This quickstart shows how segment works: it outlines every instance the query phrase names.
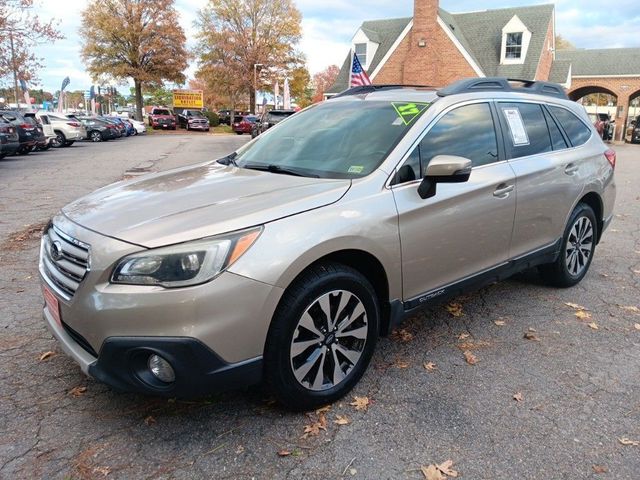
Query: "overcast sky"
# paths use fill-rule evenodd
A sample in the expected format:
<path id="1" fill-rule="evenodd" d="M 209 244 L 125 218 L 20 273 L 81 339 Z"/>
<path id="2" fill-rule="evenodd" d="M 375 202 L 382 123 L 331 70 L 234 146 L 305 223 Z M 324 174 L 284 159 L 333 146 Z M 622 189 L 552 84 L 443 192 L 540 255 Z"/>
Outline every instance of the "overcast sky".
<path id="1" fill-rule="evenodd" d="M 348 51 L 351 38 L 363 20 L 368 20 L 412 16 L 413 0 L 294 0 L 303 15 L 303 37 L 301 48 L 306 55 L 309 70 L 313 74 L 332 64 L 340 65 Z M 620 0 L 611 3 L 601 0 L 557 0 L 556 5 L 556 31 L 580 48 L 640 47 L 640 9 L 636 0 Z M 61 21 L 59 27 L 66 38 L 53 44 L 37 48 L 37 54 L 45 59 L 45 67 L 40 73 L 43 88 L 53 92 L 59 88 L 63 78 L 69 75 L 71 82 L 69 90 L 88 89 L 91 83 L 79 56 L 80 45 L 77 33 L 80 23 L 80 12 L 90 3 L 86 0 L 63 1 L 57 0 L 36 0 L 38 11 L 43 18 L 57 18 Z M 531 0 L 441 0 L 441 7 L 452 13 L 546 3 L 550 2 Z M 206 4 L 206 0 L 176 0 L 176 7 L 180 14 L 180 21 L 191 43 L 194 35 L 193 23 L 197 11 Z M 186 74 L 192 77 L 194 69 L 193 65 Z"/>

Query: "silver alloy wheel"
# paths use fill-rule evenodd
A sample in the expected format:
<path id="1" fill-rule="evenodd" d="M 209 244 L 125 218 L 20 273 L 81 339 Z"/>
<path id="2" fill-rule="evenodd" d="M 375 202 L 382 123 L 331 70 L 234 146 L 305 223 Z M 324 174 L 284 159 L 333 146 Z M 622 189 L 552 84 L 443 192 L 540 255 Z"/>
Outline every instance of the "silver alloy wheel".
<path id="1" fill-rule="evenodd" d="M 100 142 L 102 139 L 100 132 L 96 131 L 93 131 L 91 134 L 91 140 L 94 142 Z"/>
<path id="2" fill-rule="evenodd" d="M 319 391 L 330 389 L 342 382 L 354 368 L 363 354 L 368 334 L 368 323 L 366 311 L 362 302 L 354 293 L 344 290 L 335 290 L 324 294 L 311 303 L 299 320 L 294 333 L 290 348 L 290 362 L 295 377 L 302 386 L 310 390 Z"/>
<path id="3" fill-rule="evenodd" d="M 587 266 L 593 250 L 594 240 L 594 230 L 591 220 L 584 216 L 577 219 L 571 228 L 567 241 L 565 259 L 568 272 L 575 277 L 579 276 Z"/>

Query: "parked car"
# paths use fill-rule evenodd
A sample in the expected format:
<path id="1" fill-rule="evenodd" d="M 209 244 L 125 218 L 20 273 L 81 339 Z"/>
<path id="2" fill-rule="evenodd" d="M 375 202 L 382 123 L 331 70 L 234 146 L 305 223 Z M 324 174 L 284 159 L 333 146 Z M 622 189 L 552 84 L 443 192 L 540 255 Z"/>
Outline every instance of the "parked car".
<path id="1" fill-rule="evenodd" d="M 235 117 L 233 122 L 232 129 L 236 134 L 241 135 L 245 133 L 251 134 L 253 130 L 255 122 L 257 121 L 257 117 L 253 115 L 247 115 L 240 117 Z"/>
<path id="2" fill-rule="evenodd" d="M 222 109 L 224 110 L 219 110 L 218 113 L 219 122 L 221 125 L 224 124 L 231 126 L 231 110 L 227 109 Z M 236 109 L 234 117 L 238 117 L 237 116 L 241 117 L 248 114 L 248 112 L 244 112 L 237 110 Z"/>
<path id="3" fill-rule="evenodd" d="M 631 122 L 631 128 L 630 143 L 631 143 L 635 144 L 640 143 L 640 115 L 633 120 Z"/>
<path id="4" fill-rule="evenodd" d="M 118 128 L 113 124 L 107 122 L 95 117 L 76 117 L 85 127 L 87 137 L 86 138 L 93 142 L 105 141 L 118 138 L 121 134 Z"/>
<path id="5" fill-rule="evenodd" d="M 17 151 L 20 146 L 19 138 L 17 130 L 17 127 L 10 122 L 5 120 L 1 115 L 0 118 L 0 159 L 13 154 Z"/>
<path id="6" fill-rule="evenodd" d="M 129 122 L 124 119 L 119 117 L 115 117 L 111 116 L 106 118 L 112 122 L 117 124 L 121 130 L 124 136 L 128 136 L 135 135 L 135 129 Z"/>
<path id="7" fill-rule="evenodd" d="M 46 138 L 42 130 L 38 128 L 38 123 L 34 118 L 26 117 L 22 114 L 18 112 L 9 110 L 0 110 L 0 116 L 17 127 L 20 145 L 16 153 L 22 155 L 27 154 L 35 149 L 36 145 L 44 143 Z"/>
<path id="8" fill-rule="evenodd" d="M 119 138 L 123 136 L 127 136 L 127 128 L 121 120 L 113 117 L 98 116 L 96 117 L 115 127 L 118 133 L 117 137 Z"/>
<path id="9" fill-rule="evenodd" d="M 25 112 L 23 115 L 25 119 L 31 123 L 35 124 L 41 135 L 41 138 L 37 141 L 35 146 L 35 150 L 40 151 L 44 151 L 48 150 L 51 146 L 51 142 L 55 137 L 53 130 L 47 119 L 43 121 L 36 113 L 32 112 Z"/>
<path id="10" fill-rule="evenodd" d="M 252 132 L 252 137 L 254 138 L 281 121 L 297 112 L 291 109 L 291 110 L 275 110 L 264 112 L 255 123 Z"/>
<path id="11" fill-rule="evenodd" d="M 205 115 L 199 110 L 186 109 L 178 114 L 178 123 L 180 128 L 186 128 L 187 131 L 192 130 L 197 130 L 210 131 L 210 125 L 209 121 Z"/>
<path id="12" fill-rule="evenodd" d="M 135 127 L 136 135 L 139 134 L 146 133 L 146 126 L 144 122 L 138 121 L 134 119 L 129 119 L 129 122 L 133 125 L 134 129 Z"/>
<path id="13" fill-rule="evenodd" d="M 149 120 L 149 126 L 155 129 L 159 128 L 166 129 L 176 130 L 176 120 L 174 115 L 169 109 L 165 108 L 153 107 L 151 111 L 148 116 Z"/>
<path id="14" fill-rule="evenodd" d="M 613 217 L 616 155 L 598 136 L 581 106 L 569 100 L 560 85 L 544 82 L 515 83 L 502 78 L 474 78 L 455 83 L 441 90 L 372 85 L 353 88 L 299 113 L 272 131 L 219 160 L 151 175 L 103 188 L 64 207 L 44 231 L 39 268 L 46 305 L 43 315 L 48 328 L 85 373 L 118 389 L 170 397 L 199 395 L 263 380 L 283 405 L 294 410 L 316 409 L 347 394 L 363 375 L 371 359 L 379 336 L 388 334 L 400 321 L 421 309 L 535 266 L 544 282 L 555 287 L 573 287 L 586 276 L 601 236 Z"/>
<path id="15" fill-rule="evenodd" d="M 49 113 L 38 113 L 38 116 L 43 123 L 49 122 L 53 132 L 54 136 L 51 142 L 51 146 L 58 148 L 71 146 L 77 141 L 83 140 L 87 137 L 87 133 L 85 127 L 78 119 L 65 117 L 59 114 Z"/>

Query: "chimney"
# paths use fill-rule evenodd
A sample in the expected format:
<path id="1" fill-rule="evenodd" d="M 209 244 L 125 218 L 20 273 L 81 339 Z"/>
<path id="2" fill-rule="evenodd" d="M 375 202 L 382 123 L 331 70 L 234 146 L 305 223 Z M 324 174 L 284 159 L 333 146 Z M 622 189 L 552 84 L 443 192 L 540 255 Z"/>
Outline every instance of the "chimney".
<path id="1" fill-rule="evenodd" d="M 404 65 L 403 74 L 403 84 L 432 85 L 437 75 L 437 62 L 436 57 L 440 55 L 435 46 L 439 28 L 437 22 L 439 10 L 439 0 L 414 0 L 414 9 L 413 24 L 410 36 L 410 42 L 408 58 Z"/>

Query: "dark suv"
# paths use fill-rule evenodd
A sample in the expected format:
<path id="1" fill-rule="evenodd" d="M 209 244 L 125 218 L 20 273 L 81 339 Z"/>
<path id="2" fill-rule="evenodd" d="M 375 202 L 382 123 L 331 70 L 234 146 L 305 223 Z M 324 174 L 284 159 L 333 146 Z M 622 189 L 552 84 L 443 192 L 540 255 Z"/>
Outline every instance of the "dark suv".
<path id="1" fill-rule="evenodd" d="M 4 120 L 9 122 L 16 126 L 19 138 L 19 146 L 16 153 L 21 154 L 27 154 L 33 150 L 36 146 L 36 145 L 44 143 L 46 139 L 42 130 L 38 128 L 37 121 L 33 118 L 29 118 L 16 111 L 1 110 L 0 115 Z"/>
<path id="2" fill-rule="evenodd" d="M 254 126 L 252 133 L 252 138 L 254 138 L 276 124 L 295 113 L 295 110 L 271 110 L 262 114 L 257 121 Z"/>
<path id="3" fill-rule="evenodd" d="M 199 110 L 190 109 L 186 109 L 178 114 L 178 123 L 180 128 L 186 128 L 186 130 L 197 130 L 210 131 L 210 125 L 209 121 L 205 115 Z"/>
<path id="4" fill-rule="evenodd" d="M 16 126 L 0 117 L 0 160 L 6 156 L 14 154 L 18 149 L 20 145 Z"/>

